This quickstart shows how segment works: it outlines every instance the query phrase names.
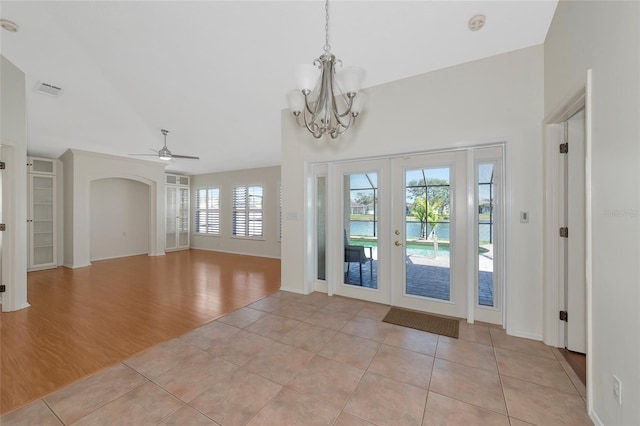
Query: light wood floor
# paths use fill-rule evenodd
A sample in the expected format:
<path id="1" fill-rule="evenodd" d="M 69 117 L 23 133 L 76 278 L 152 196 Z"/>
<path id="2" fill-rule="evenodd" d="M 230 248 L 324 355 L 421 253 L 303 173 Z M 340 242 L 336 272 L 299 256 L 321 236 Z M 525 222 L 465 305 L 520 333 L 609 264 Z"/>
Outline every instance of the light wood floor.
<path id="1" fill-rule="evenodd" d="M 53 391 L 123 360 L 146 349 L 173 338 L 277 291 L 280 286 L 280 260 L 195 250 L 186 250 L 157 257 L 139 256 L 95 262 L 92 266 L 73 270 L 62 268 L 28 274 L 28 300 L 32 307 L 20 311 L 1 314 L 0 371 L 1 413 L 5 413 Z"/>

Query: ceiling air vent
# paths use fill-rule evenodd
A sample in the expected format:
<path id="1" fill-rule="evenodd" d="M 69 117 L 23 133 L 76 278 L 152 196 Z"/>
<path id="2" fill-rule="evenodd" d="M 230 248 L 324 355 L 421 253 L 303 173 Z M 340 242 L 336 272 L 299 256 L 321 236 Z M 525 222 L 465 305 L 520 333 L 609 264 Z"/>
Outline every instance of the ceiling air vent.
<path id="1" fill-rule="evenodd" d="M 51 96 L 55 96 L 59 95 L 62 90 L 62 88 L 55 86 L 51 84 L 42 82 L 38 82 L 35 87 L 34 90 L 39 93 Z"/>

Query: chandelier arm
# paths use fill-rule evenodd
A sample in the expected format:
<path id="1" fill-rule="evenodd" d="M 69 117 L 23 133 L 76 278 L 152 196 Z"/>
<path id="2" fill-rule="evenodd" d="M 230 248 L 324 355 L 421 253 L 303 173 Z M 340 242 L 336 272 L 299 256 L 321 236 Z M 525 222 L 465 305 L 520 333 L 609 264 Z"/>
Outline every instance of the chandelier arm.
<path id="1" fill-rule="evenodd" d="M 342 118 L 343 117 L 339 117 L 337 114 L 333 116 L 336 118 L 336 128 L 337 126 L 350 127 L 352 123 L 352 120 L 350 115 L 349 118 L 348 122 L 345 123 Z"/>
<path id="2" fill-rule="evenodd" d="M 347 108 L 345 112 L 341 114 L 340 115 L 337 108 L 336 111 L 336 112 L 340 118 L 344 117 L 348 115 L 351 115 L 351 113 L 353 102 L 353 98 L 348 98 L 347 96 Z"/>
<path id="3" fill-rule="evenodd" d="M 342 128 L 342 130 L 338 130 L 339 134 L 341 135 L 347 133 L 347 132 L 352 126 L 355 122 L 357 117 L 352 115 L 351 114 L 350 119 L 348 125 L 341 124 Z"/>
<path id="4" fill-rule="evenodd" d="M 332 113 L 336 120 L 336 128 L 339 124 L 345 126 L 341 119 L 343 117 L 350 115 L 351 110 L 353 102 L 353 97 L 346 96 L 347 100 L 347 108 L 344 113 L 340 113 L 339 109 L 336 102 L 336 97 L 333 90 L 335 82 L 334 79 L 334 69 L 332 65 L 328 83 L 332 94 L 331 101 Z M 347 127 L 352 123 L 350 118 Z M 339 95 L 344 97 L 345 95 Z"/>
<path id="5" fill-rule="evenodd" d="M 349 103 L 347 111 L 341 115 L 335 105 L 335 98 L 334 101 L 334 116 L 338 125 L 348 128 L 352 125 L 353 121 L 353 114 L 351 114 L 352 102 L 352 100 L 349 100 Z M 344 123 L 343 118 L 349 116 L 348 122 Z"/>
<path id="6" fill-rule="evenodd" d="M 315 121 L 315 119 L 311 120 L 311 122 L 308 121 L 306 111 L 304 114 L 304 122 L 305 126 L 310 133 L 317 139 L 321 137 L 322 133 L 318 125 Z"/>
<path id="7" fill-rule="evenodd" d="M 310 92 L 306 94 L 303 92 L 305 100 L 305 108 L 310 114 L 315 115 L 315 114 L 311 106 L 310 99 L 309 101 L 309 96 Z"/>

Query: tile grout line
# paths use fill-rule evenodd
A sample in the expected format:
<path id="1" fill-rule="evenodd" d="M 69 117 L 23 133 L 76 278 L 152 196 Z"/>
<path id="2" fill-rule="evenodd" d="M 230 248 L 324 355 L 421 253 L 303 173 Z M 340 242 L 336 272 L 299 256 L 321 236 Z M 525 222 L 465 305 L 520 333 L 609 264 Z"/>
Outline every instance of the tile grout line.
<path id="1" fill-rule="evenodd" d="M 151 383 L 156 386 L 158 386 L 145 376 L 136 371 L 139 374 L 147 380 L 147 381 L 140 384 L 134 387 L 128 391 L 121 395 L 101 405 L 88 413 L 73 421 L 72 424 L 77 422 L 86 417 L 96 412 L 111 403 L 117 400 L 139 388 L 147 384 L 147 383 Z M 163 391 L 165 389 L 161 388 Z"/>
<path id="2" fill-rule="evenodd" d="M 44 398 L 41 398 L 40 401 L 42 401 L 44 404 L 50 411 L 58 420 L 62 425 L 66 425 L 66 424 L 58 415 L 55 411 L 47 402 Z"/>
<path id="3" fill-rule="evenodd" d="M 439 341 L 439 336 L 436 342 L 436 347 L 434 351 L 434 355 L 432 357 L 433 360 L 431 366 L 431 374 L 429 375 L 429 379 L 427 385 L 425 403 L 423 411 L 422 422 L 421 424 L 424 424 L 425 418 L 427 414 L 427 404 L 429 399 L 429 395 L 431 392 L 430 388 L 434 370 L 437 350 L 438 343 Z"/>
<path id="4" fill-rule="evenodd" d="M 141 377 L 146 380 L 123 394 L 116 397 L 105 402 L 90 412 L 75 420 L 72 423 L 76 422 L 87 415 L 90 414 L 135 389 L 150 381 L 151 380 L 130 366 L 121 361 L 96 373 L 56 390 L 51 392 L 43 397 L 39 398 L 54 414 L 61 422 L 64 426 L 66 424 L 58 415 L 54 408 L 46 401 L 46 398 L 62 390 L 80 383 L 105 372 L 110 369 L 114 368 L 121 365 L 130 370 Z M 38 401 L 36 399 L 30 403 Z M 17 409 L 23 408 L 21 406 Z"/>
<path id="5" fill-rule="evenodd" d="M 555 359 L 561 367 L 565 376 L 566 376 L 576 392 L 575 394 L 559 389 L 553 386 L 546 385 L 522 378 L 500 372 L 500 368 L 497 362 L 498 374 L 502 377 L 502 376 L 507 377 L 540 386 L 547 388 L 552 389 L 559 392 L 570 395 L 576 395 L 581 396 L 578 390 L 566 371 L 562 364 L 559 360 Z M 496 349 L 504 350 L 523 354 L 525 352 L 513 351 L 509 349 L 501 348 L 494 348 L 494 355 L 497 361 L 497 354 Z M 525 354 L 537 358 L 550 360 L 551 359 L 546 357 L 530 354 Z"/>
<path id="6" fill-rule="evenodd" d="M 558 348 L 553 348 L 556 350 L 552 350 L 556 358 L 578 394 L 583 397 L 582 393 L 579 391 L 583 388 L 585 388 L 585 395 L 586 393 L 586 384 L 583 384 L 582 382 L 575 372 L 571 366 L 560 352 Z M 581 386 L 580 390 L 574 379 L 571 373 L 575 376 L 575 378 Z"/>
<path id="7" fill-rule="evenodd" d="M 508 410 L 506 402 L 506 398 L 504 396 L 504 390 L 499 372 L 497 372 L 498 377 L 500 381 L 500 386 L 502 393 L 503 397 L 503 401 L 505 404 L 506 416 L 504 413 L 493 410 L 493 409 L 474 404 L 451 396 L 441 394 L 433 391 L 429 391 L 443 396 L 451 399 L 457 401 L 488 411 L 502 415 L 508 417 Z M 489 371 L 481 368 L 469 366 L 464 364 L 455 362 L 442 358 L 436 358 L 434 355 L 434 367 L 435 365 L 435 359 L 439 359 L 469 368 L 477 369 L 483 371 Z M 494 349 L 494 359 L 495 357 L 495 347 Z M 496 362 L 496 372 L 498 367 Z M 440 339 L 438 337 L 438 344 Z"/>
<path id="8" fill-rule="evenodd" d="M 505 408 L 507 417 L 510 425 L 511 423 L 509 411 L 509 406 L 507 402 L 507 399 L 505 395 L 504 385 L 503 381 L 502 376 L 500 373 L 500 367 L 498 362 L 497 361 L 496 347 L 495 346 L 493 347 L 494 357 L 496 361 L 496 365 L 500 387 Z"/>

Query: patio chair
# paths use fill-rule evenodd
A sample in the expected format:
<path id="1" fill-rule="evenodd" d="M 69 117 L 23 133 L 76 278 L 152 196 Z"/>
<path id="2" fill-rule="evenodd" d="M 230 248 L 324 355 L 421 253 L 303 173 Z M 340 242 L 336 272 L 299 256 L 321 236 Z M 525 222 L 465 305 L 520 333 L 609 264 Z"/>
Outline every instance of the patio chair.
<path id="1" fill-rule="evenodd" d="M 371 258 L 372 249 L 373 248 L 350 244 L 345 229 L 344 234 L 344 248 L 345 252 L 344 256 L 344 260 L 347 265 L 347 270 L 346 275 L 349 276 L 351 263 L 358 263 L 359 267 L 359 276 L 360 286 L 364 285 L 363 284 L 362 265 L 369 262 L 370 274 L 371 281 L 373 279 L 372 256 Z M 370 257 L 367 257 L 365 253 L 365 248 L 369 248 Z"/>

